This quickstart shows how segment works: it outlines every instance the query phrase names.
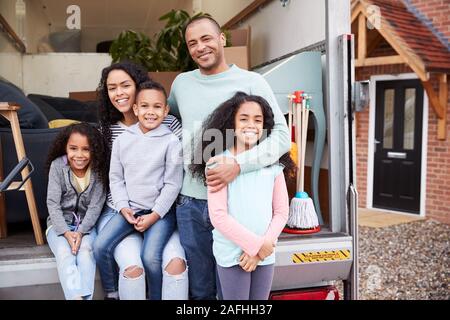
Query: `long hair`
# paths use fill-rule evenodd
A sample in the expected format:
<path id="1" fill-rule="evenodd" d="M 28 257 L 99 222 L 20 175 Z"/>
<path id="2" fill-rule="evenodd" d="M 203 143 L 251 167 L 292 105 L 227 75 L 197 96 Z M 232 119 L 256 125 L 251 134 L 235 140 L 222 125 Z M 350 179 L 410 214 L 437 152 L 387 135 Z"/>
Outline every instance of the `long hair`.
<path id="1" fill-rule="evenodd" d="M 194 151 L 189 168 L 193 176 L 205 182 L 205 171 L 206 163 L 209 159 L 204 158 L 205 151 L 211 143 L 207 137 L 207 131 L 216 130 L 216 133 L 221 135 L 221 139 L 222 143 L 221 148 L 211 149 L 211 158 L 234 146 L 234 135 L 232 140 L 229 136 L 231 132 L 234 134 L 235 126 L 235 117 L 241 105 L 246 102 L 255 102 L 260 106 L 263 116 L 263 128 L 269 137 L 274 126 L 274 114 L 269 104 L 263 97 L 254 95 L 249 95 L 243 92 L 237 92 L 234 96 L 217 107 L 203 123 L 201 133 L 200 140 L 196 145 L 194 141 Z M 296 168 L 295 164 L 291 158 L 289 152 L 280 157 L 279 161 L 284 167 L 285 176 L 287 181 L 290 181 L 296 177 Z M 264 135 L 258 142 L 259 143 L 264 139 Z"/>
<path id="2" fill-rule="evenodd" d="M 52 162 L 57 158 L 67 154 L 66 150 L 68 141 L 70 137 L 73 133 L 78 133 L 81 135 L 86 136 L 89 144 L 90 156 L 90 163 L 92 172 L 96 174 L 102 183 L 105 190 L 108 188 L 108 167 L 105 159 L 107 156 L 107 149 L 101 134 L 98 130 L 88 123 L 79 123 L 77 124 L 73 124 L 63 128 L 63 130 L 58 134 L 51 147 L 47 158 L 46 167 L 47 175 L 48 173 Z"/>
<path id="3" fill-rule="evenodd" d="M 128 74 L 132 79 L 136 88 L 143 82 L 150 80 L 147 71 L 141 66 L 132 62 L 126 61 L 113 64 L 103 69 L 100 81 L 97 90 L 97 98 L 100 103 L 99 107 L 100 129 L 109 149 L 112 140 L 110 126 L 116 123 L 124 118 L 123 114 L 118 110 L 112 104 L 108 95 L 107 84 L 107 79 L 110 72 L 114 70 L 121 70 Z"/>

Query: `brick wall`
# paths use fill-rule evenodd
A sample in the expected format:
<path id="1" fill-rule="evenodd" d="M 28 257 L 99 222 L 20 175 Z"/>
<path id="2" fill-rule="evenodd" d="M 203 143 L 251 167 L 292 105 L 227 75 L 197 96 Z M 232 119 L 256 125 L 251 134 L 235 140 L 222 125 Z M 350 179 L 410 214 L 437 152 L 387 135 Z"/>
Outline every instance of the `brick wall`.
<path id="1" fill-rule="evenodd" d="M 447 140 L 443 141 L 437 139 L 437 117 L 431 106 L 429 106 L 427 164 L 427 170 L 426 211 L 426 217 L 433 218 L 446 223 L 450 223 L 450 182 L 450 120 L 447 121 Z M 359 207 L 367 207 L 367 174 L 369 115 L 369 110 L 367 109 L 363 112 L 357 113 L 357 139 L 356 146 L 357 168 L 357 187 L 359 195 Z M 355 76 L 357 80 L 363 80 L 370 79 L 370 75 L 393 74 L 409 73 L 413 71 L 407 65 L 398 65 L 376 66 L 372 67 L 356 68 Z M 447 114 L 449 119 L 450 113 L 450 93 L 447 105 Z M 450 90 L 450 78 L 448 84 L 448 90 Z"/>
<path id="2" fill-rule="evenodd" d="M 450 38 L 450 0 L 408 0 L 410 4 L 416 8 L 426 19 L 430 20 L 434 28 L 444 36 L 448 41 Z"/>

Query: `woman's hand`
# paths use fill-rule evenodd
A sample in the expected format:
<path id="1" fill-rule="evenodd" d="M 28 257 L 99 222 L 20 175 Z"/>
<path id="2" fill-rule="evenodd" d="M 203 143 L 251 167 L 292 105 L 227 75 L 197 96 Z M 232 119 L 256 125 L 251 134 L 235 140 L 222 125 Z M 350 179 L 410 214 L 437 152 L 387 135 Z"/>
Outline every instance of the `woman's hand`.
<path id="1" fill-rule="evenodd" d="M 240 262 L 239 264 L 243 270 L 247 272 L 251 272 L 255 270 L 261 260 L 257 255 L 252 257 L 245 253 L 243 253 L 240 257 Z"/>
<path id="2" fill-rule="evenodd" d="M 130 224 L 134 225 L 137 223 L 137 219 L 134 216 L 134 211 L 130 208 L 122 208 L 120 211 L 123 216 Z"/>
<path id="3" fill-rule="evenodd" d="M 134 226 L 137 231 L 142 232 L 146 231 L 146 230 L 158 220 L 160 219 L 159 213 L 153 212 L 152 213 L 143 215 L 138 217 L 135 226 Z"/>
<path id="4" fill-rule="evenodd" d="M 207 165 L 215 162 L 217 165 L 212 169 L 206 170 L 206 183 L 210 188 L 211 192 L 216 192 L 220 190 L 231 182 L 239 175 L 240 171 L 240 167 L 236 160 L 230 157 L 219 156 L 217 157 L 213 157 L 208 161 Z"/>

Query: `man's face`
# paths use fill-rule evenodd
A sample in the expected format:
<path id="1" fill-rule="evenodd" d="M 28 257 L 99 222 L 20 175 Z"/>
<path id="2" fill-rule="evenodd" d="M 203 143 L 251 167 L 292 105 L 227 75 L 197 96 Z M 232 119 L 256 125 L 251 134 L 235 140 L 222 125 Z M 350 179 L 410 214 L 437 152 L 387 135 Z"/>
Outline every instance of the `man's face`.
<path id="1" fill-rule="evenodd" d="M 185 36 L 188 49 L 191 56 L 194 61 L 198 66 L 201 72 L 208 75 L 220 72 L 221 66 L 225 65 L 224 55 L 225 37 L 212 22 L 206 19 L 196 21 L 189 25 L 186 31 Z"/>

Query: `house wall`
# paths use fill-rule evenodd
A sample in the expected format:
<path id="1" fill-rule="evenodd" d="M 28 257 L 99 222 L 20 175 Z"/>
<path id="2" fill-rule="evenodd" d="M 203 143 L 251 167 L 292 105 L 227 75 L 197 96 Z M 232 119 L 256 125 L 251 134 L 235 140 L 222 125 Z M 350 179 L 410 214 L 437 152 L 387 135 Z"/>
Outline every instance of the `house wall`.
<path id="1" fill-rule="evenodd" d="M 238 13 L 244 9 L 254 1 L 252 0 L 229 0 L 225 1 L 209 0 L 193 0 L 194 11 L 196 12 L 200 11 L 211 14 L 214 19 L 221 25 L 226 23 Z"/>
<path id="2" fill-rule="evenodd" d="M 450 224 L 450 190 L 447 186 L 450 185 L 450 121 L 447 120 L 447 139 L 443 141 L 437 139 L 437 115 L 429 105 L 427 152 L 425 212 L 426 217 L 435 219 Z M 369 206 L 367 199 L 368 152 L 369 120 L 369 110 L 367 109 L 362 112 L 357 113 L 357 137 L 356 146 L 357 168 L 357 187 L 359 195 L 359 206 L 364 208 Z M 356 68 L 355 76 L 356 80 L 369 80 L 371 75 L 394 74 L 408 73 L 413 72 L 407 65 L 389 65 L 387 66 L 376 66 L 372 67 Z M 447 104 L 447 115 L 450 115 L 450 94 Z M 450 80 L 448 83 L 447 90 L 450 90 Z"/>
<path id="3" fill-rule="evenodd" d="M 69 92 L 78 91 L 95 91 L 98 85 L 100 78 L 102 69 L 111 63 L 111 58 L 109 54 L 95 53 L 49 53 L 45 54 L 23 55 L 23 88 L 26 94 L 33 93 L 63 97 L 69 97 Z"/>

